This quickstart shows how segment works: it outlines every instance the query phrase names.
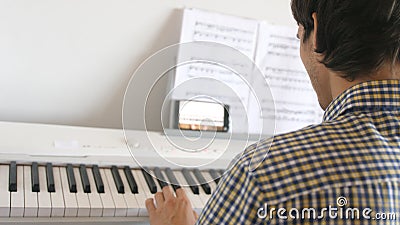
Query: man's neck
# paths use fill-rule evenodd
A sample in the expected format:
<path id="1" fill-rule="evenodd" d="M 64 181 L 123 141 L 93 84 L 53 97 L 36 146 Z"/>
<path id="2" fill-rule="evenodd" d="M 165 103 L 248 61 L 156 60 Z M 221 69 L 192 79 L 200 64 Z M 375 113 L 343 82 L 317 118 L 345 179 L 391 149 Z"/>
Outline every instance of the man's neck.
<path id="1" fill-rule="evenodd" d="M 342 93 L 346 90 L 355 85 L 363 82 L 375 80 L 383 80 L 396 79 L 400 79 L 400 63 L 394 66 L 390 64 L 386 64 L 380 68 L 380 69 L 373 73 L 365 75 L 361 75 L 352 81 L 349 81 L 341 77 L 337 74 L 332 72 L 329 75 L 329 79 L 331 90 L 332 100 L 339 96 Z"/>

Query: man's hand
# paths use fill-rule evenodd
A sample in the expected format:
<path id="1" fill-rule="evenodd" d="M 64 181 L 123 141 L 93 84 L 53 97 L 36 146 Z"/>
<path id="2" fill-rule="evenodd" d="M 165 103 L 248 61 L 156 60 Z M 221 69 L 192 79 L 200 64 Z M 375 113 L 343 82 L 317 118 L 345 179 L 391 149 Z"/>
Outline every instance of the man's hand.
<path id="1" fill-rule="evenodd" d="M 162 189 L 162 192 L 157 192 L 155 195 L 156 207 L 152 198 L 146 199 L 146 207 L 148 211 L 151 225 L 191 225 L 195 224 L 198 216 L 193 210 L 190 201 L 187 196 L 183 188 L 176 189 L 176 196 L 175 198 L 172 188 L 169 186 L 167 186 Z"/>

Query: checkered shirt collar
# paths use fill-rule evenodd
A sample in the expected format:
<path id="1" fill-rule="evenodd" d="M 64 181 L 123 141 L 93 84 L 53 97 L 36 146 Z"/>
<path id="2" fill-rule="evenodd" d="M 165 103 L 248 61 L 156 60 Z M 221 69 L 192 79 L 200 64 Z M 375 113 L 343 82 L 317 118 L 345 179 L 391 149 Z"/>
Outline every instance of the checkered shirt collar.
<path id="1" fill-rule="evenodd" d="M 369 81 L 358 84 L 348 89 L 341 94 L 334 100 L 330 104 L 327 108 L 324 114 L 323 121 L 328 121 L 333 120 L 340 116 L 353 112 L 378 111 L 391 111 L 395 110 L 400 111 L 400 80 L 377 80 L 375 81 Z"/>

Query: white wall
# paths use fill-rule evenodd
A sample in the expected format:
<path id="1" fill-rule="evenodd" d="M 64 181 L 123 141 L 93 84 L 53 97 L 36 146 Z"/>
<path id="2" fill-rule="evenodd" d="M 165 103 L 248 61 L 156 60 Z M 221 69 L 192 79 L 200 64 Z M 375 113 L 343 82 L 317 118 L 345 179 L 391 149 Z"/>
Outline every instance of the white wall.
<path id="1" fill-rule="evenodd" d="M 121 108 L 123 95 L 132 71 L 146 58 L 159 49 L 178 42 L 179 38 L 181 14 L 179 9 L 183 7 L 193 7 L 264 20 L 283 25 L 295 25 L 290 9 L 290 0 L 129 0 L 0 0 L 0 121 L 18 121 L 104 127 L 121 127 Z M 144 99 L 136 99 L 138 112 L 143 110 Z M 148 128 L 155 130 L 160 129 L 160 123 L 154 121 Z M 137 129 L 142 129 L 142 118 L 133 118 L 137 123 Z M 164 90 L 159 90 L 159 95 L 164 96 Z M 161 107 L 161 98 L 158 105 L 156 101 L 155 107 Z"/>

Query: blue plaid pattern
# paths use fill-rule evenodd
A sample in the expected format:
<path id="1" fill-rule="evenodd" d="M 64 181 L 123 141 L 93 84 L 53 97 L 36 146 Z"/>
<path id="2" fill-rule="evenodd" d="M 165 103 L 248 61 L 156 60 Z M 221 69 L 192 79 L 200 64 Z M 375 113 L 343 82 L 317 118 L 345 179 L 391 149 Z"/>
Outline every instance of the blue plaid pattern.
<path id="1" fill-rule="evenodd" d="M 354 86 L 340 95 L 327 107 L 322 124 L 309 126 L 298 131 L 276 136 L 272 139 L 265 140 L 248 147 L 230 170 L 226 172 L 200 216 L 197 224 L 395 224 L 400 225 L 400 80 L 383 80 L 365 82 Z M 331 218 L 324 209 L 330 206 L 345 212 Z M 252 158 L 262 162 L 255 171 L 250 172 L 248 167 Z M 281 218 L 276 211 L 269 212 L 273 208 L 277 210 L 283 208 Z M 290 209 L 297 209 L 301 214 L 296 218 L 296 211 Z M 371 211 L 367 214 L 362 216 L 363 210 Z M 317 216 L 312 215 L 311 207 Z M 357 218 L 357 211 L 352 210 L 360 210 Z"/>

